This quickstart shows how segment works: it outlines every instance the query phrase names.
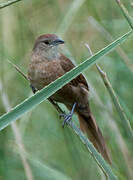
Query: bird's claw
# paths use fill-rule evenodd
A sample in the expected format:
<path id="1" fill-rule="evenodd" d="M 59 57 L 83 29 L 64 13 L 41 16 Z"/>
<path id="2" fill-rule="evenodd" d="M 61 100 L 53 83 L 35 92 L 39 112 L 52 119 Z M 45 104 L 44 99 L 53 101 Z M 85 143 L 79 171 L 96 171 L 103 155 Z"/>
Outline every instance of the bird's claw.
<path id="1" fill-rule="evenodd" d="M 61 115 L 59 116 L 64 118 L 64 120 L 62 124 L 63 129 L 66 123 L 66 126 L 70 121 L 72 118 L 76 104 L 75 102 L 70 113 L 68 114 L 59 114 Z"/>
<path id="2" fill-rule="evenodd" d="M 64 120 L 62 124 L 63 129 L 66 123 L 66 126 L 70 121 L 72 117 L 73 114 L 69 113 L 71 114 L 66 114 L 68 115 L 65 114 L 61 117 L 64 117 Z"/>
<path id="3" fill-rule="evenodd" d="M 30 86 L 32 90 L 33 93 L 35 94 L 37 91 L 37 89 L 33 86 L 30 84 Z"/>

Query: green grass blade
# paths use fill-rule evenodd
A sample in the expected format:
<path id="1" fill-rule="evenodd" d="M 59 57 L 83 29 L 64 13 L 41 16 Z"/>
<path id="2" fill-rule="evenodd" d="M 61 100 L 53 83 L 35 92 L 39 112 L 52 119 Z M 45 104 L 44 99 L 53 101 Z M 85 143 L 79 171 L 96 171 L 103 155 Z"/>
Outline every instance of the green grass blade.
<path id="1" fill-rule="evenodd" d="M 49 85 L 37 93 L 33 96 L 27 99 L 18 105 L 9 112 L 0 117 L 0 130 L 1 130 L 14 121 L 20 117 L 25 113 L 30 111 L 31 109 L 39 104 L 49 97 L 53 94 L 63 86 L 69 82 L 74 78 L 80 74 L 81 72 L 85 70 L 92 65 L 102 57 L 106 54 L 110 52 L 112 50 L 129 37 L 129 36 L 132 32 L 133 31 L 129 31 L 129 32 L 125 34 L 109 45 L 100 51 L 90 58 L 86 60 L 78 66 L 73 69 L 60 78 L 53 82 Z"/>
<path id="2" fill-rule="evenodd" d="M 18 151 L 23 165 L 23 167 L 25 171 L 25 175 L 27 180 L 33 180 L 33 176 L 31 168 L 26 158 L 24 153 L 25 151 L 25 147 L 22 140 L 22 136 L 19 128 L 16 122 L 15 122 L 11 124 L 11 126 L 15 139 L 16 143 L 18 147 Z M 7 95 L 4 91 L 3 83 L 0 79 L 0 93 L 2 98 L 2 102 L 4 107 L 6 111 L 9 111 L 11 108 L 9 100 Z"/>
<path id="3" fill-rule="evenodd" d="M 54 179 L 55 180 L 62 180 L 60 179 L 65 180 L 70 180 L 72 179 L 59 171 L 51 167 L 46 164 L 45 164 L 39 160 L 34 157 L 33 159 L 32 156 L 30 154 L 26 153 L 25 154 L 34 168 L 36 168 L 39 173 L 41 177 L 42 178 L 48 180 Z"/>
<path id="4" fill-rule="evenodd" d="M 62 33 L 60 34 L 64 33 L 63 34 L 67 32 L 68 29 L 73 21 L 74 17 L 75 19 L 76 14 L 85 1 L 86 0 L 74 0 L 71 4 L 69 9 L 64 18 L 62 21 L 61 26 L 60 24 L 58 31 L 57 29 L 57 33 Z"/>
<path id="5" fill-rule="evenodd" d="M 133 19 L 129 14 L 127 10 L 123 4 L 120 0 L 116 0 L 116 1 L 118 4 L 124 16 L 132 29 L 133 29 Z"/>
<path id="6" fill-rule="evenodd" d="M 94 17 L 90 16 L 88 19 L 92 26 L 93 24 L 94 28 L 100 32 L 102 36 L 110 42 L 114 41 L 114 40 L 113 36 L 109 33 L 110 32 L 106 30 L 108 29 L 106 29 L 101 25 L 100 24 Z M 124 50 L 120 47 L 116 48 L 115 50 L 124 62 L 130 71 L 133 73 L 133 63 L 132 65 L 131 60 L 127 55 Z"/>
<path id="7" fill-rule="evenodd" d="M 103 158 L 97 151 L 94 147 L 93 145 L 83 134 L 74 124 L 75 123 L 70 122 L 69 124 L 74 131 L 80 138 L 83 143 L 84 144 L 85 144 L 87 148 L 93 157 L 96 161 L 97 163 L 103 171 L 108 177 L 110 180 L 117 180 L 117 178 L 112 171 L 112 169 L 110 167 Z"/>
<path id="8" fill-rule="evenodd" d="M 130 123 L 125 113 L 124 112 L 124 111 L 121 106 L 118 98 L 114 91 L 114 89 L 113 89 L 111 84 L 109 80 L 108 79 L 107 75 L 105 74 L 101 74 L 100 72 L 100 74 L 107 89 L 109 93 L 115 107 L 120 118 L 124 128 L 125 132 L 127 135 L 129 139 L 133 140 L 133 131 L 130 125 Z"/>
<path id="9" fill-rule="evenodd" d="M 21 1 L 23 0 L 14 0 L 10 1 L 4 2 L 0 4 L 0 9 L 4 8 L 13 4 L 17 2 Z"/>

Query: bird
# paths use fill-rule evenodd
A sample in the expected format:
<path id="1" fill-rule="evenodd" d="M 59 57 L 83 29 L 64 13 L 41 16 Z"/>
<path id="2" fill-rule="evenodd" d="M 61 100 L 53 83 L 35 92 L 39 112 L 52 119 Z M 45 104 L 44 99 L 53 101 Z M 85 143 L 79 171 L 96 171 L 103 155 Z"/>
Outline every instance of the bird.
<path id="1" fill-rule="evenodd" d="M 89 87 L 86 79 L 83 74 L 79 74 L 76 78 L 72 80 L 56 92 L 50 97 L 51 100 L 58 103 L 63 103 L 70 111 L 70 115 L 63 115 L 65 119 L 63 126 L 64 126 L 67 120 L 70 120 L 73 113 L 74 112 L 77 114 L 81 131 L 86 134 L 89 140 L 90 140 L 97 150 L 109 164 L 111 164 L 111 160 L 108 148 L 105 141 L 100 129 L 97 124 L 95 119 L 90 109 L 89 100 L 88 95 L 89 97 Z M 30 82 L 31 87 L 34 93 L 39 90 L 40 90 L 66 73 L 74 68 L 75 66 L 72 61 L 59 51 L 59 45 L 66 43 L 62 39 L 55 34 L 43 34 L 38 37 L 35 41 L 32 51 L 31 58 L 28 69 L 28 78 Z"/>

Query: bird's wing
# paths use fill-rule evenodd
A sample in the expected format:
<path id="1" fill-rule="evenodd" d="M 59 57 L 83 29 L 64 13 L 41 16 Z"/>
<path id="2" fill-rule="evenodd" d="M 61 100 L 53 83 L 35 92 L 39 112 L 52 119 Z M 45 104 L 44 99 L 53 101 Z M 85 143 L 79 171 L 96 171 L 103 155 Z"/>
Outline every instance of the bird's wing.
<path id="1" fill-rule="evenodd" d="M 75 66 L 70 59 L 65 56 L 62 54 L 61 53 L 60 59 L 60 63 L 64 71 L 67 72 L 74 68 Z M 75 79 L 71 81 L 71 84 L 74 86 L 78 86 L 80 82 L 81 87 L 82 86 L 88 90 L 89 90 L 88 84 L 84 76 L 82 75 L 84 74 L 79 74 L 81 75 L 78 75 Z"/>

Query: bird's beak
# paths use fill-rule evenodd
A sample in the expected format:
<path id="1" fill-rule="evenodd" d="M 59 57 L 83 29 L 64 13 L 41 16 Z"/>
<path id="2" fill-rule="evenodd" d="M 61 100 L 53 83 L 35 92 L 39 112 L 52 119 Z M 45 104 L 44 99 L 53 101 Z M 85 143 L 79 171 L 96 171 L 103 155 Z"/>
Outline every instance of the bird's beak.
<path id="1" fill-rule="evenodd" d="M 51 44 L 55 46 L 60 44 L 64 44 L 65 42 L 64 41 L 60 39 L 55 39 L 57 40 L 54 40 Z"/>

